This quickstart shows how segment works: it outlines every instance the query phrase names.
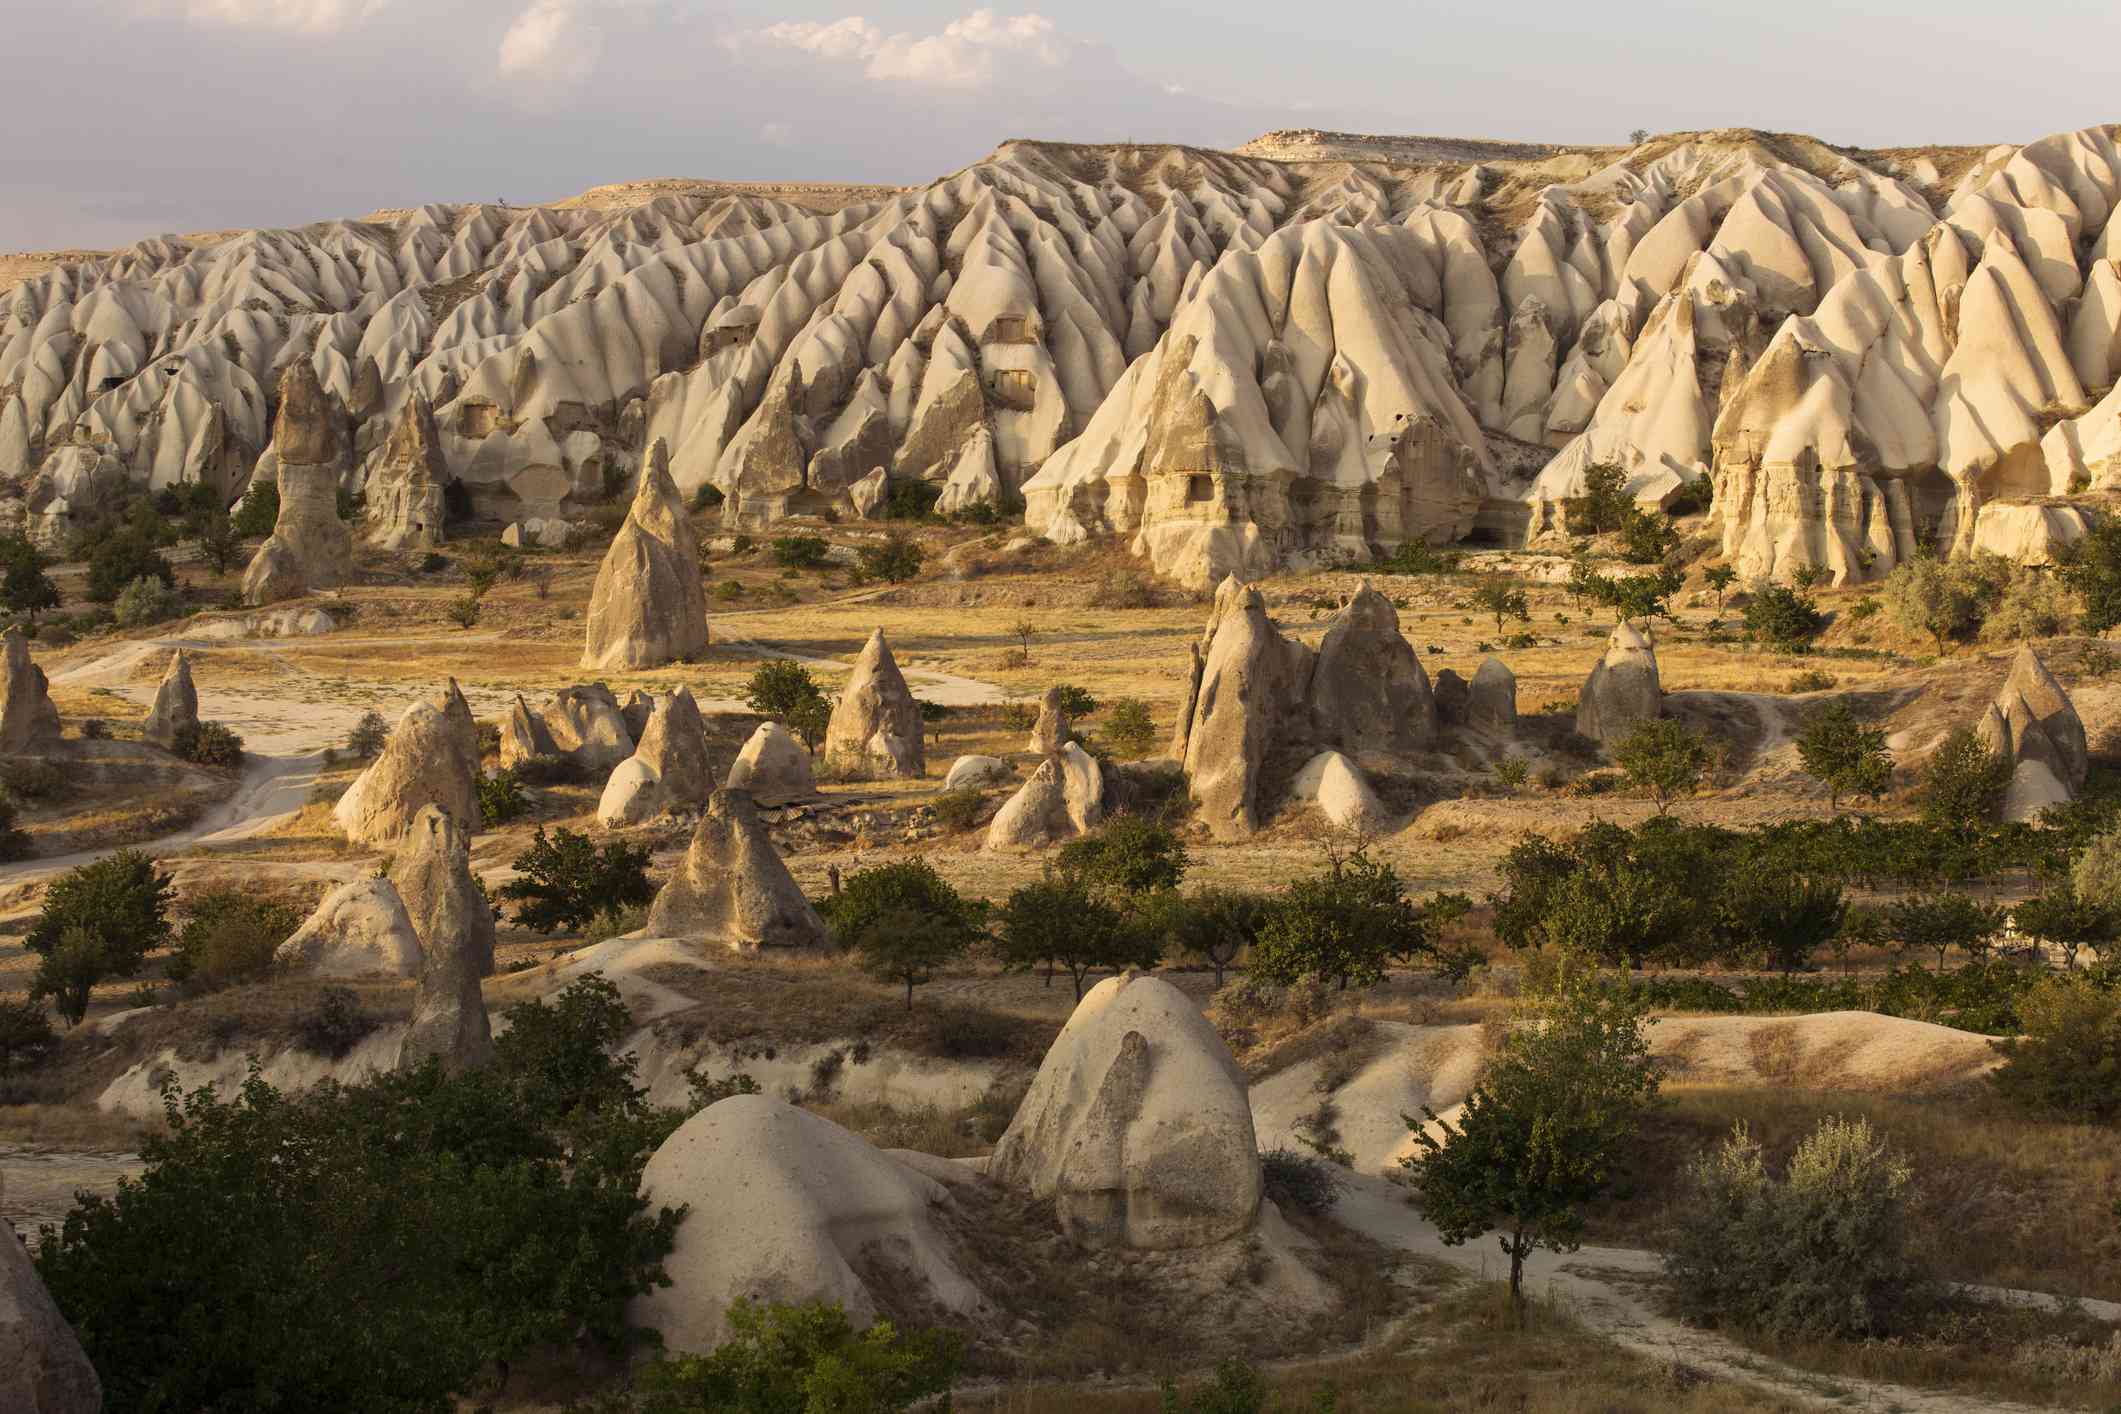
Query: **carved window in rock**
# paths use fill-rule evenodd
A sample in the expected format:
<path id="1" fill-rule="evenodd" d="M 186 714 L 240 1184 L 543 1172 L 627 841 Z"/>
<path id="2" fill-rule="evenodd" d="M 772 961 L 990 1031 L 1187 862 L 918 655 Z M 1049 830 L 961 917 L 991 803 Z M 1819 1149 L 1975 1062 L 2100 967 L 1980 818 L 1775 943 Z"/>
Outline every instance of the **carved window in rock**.
<path id="1" fill-rule="evenodd" d="M 459 407 L 457 417 L 457 429 L 460 436 L 475 438 L 487 436 L 495 430 L 498 422 L 498 409 L 494 404 L 483 402 L 468 402 Z"/>
<path id="2" fill-rule="evenodd" d="M 1030 370 L 1016 369 L 996 369 L 989 374 L 988 389 L 995 402 L 1004 407 L 1020 411 L 1030 411 L 1036 406 L 1037 378 Z"/>
<path id="3" fill-rule="evenodd" d="M 756 332 L 756 325 L 748 322 L 734 322 L 713 326 L 707 332 L 702 353 L 709 356 L 731 348 L 741 347 L 750 343 Z"/>
<path id="4" fill-rule="evenodd" d="M 1215 478 L 1209 473 L 1194 473 L 1187 478 L 1185 498 L 1188 504 L 1209 504 L 1216 500 Z"/>
<path id="5" fill-rule="evenodd" d="M 983 342 L 987 344 L 1023 344 L 1035 342 L 1032 317 L 1024 313 L 1004 313 L 996 316 L 989 324 Z"/>

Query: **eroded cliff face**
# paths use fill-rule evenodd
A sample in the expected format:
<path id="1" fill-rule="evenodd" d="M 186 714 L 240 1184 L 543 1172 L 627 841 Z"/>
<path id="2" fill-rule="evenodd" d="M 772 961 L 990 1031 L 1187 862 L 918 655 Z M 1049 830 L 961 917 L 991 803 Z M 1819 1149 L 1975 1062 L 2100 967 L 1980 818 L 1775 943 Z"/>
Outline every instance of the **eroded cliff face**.
<path id="1" fill-rule="evenodd" d="M 917 191 L 845 192 L 824 211 L 759 195 L 668 193 L 634 206 L 425 206 L 393 221 L 331 222 L 195 246 L 162 239 L 27 279 L 0 299 L 0 475 L 26 475 L 86 449 L 144 483 L 205 479 L 232 493 L 265 461 L 280 384 L 298 362 L 346 418 L 345 481 L 394 484 L 390 434 L 421 401 L 434 410 L 421 461 L 491 516 L 562 518 L 581 510 L 663 439 L 680 492 L 716 485 L 730 524 L 752 529 L 796 513 L 872 511 L 889 482 L 926 481 L 947 508 L 1022 496 L 1033 529 L 1057 539 L 1119 535 L 1163 572 L 1194 583 L 1483 528 L 1513 537 L 1549 534 L 1592 463 L 1618 463 L 1647 503 L 1710 476 L 1725 547 L 1750 577 L 1820 566 L 1840 580 L 1881 573 L 1921 542 L 2039 554 L 2083 525 L 2057 498 L 2121 483 L 2121 161 L 2112 127 L 2092 127 L 2018 147 L 1856 152 L 1748 129 L 1668 135 L 1627 150 L 1281 134 L 1239 151 L 1017 143 Z"/>

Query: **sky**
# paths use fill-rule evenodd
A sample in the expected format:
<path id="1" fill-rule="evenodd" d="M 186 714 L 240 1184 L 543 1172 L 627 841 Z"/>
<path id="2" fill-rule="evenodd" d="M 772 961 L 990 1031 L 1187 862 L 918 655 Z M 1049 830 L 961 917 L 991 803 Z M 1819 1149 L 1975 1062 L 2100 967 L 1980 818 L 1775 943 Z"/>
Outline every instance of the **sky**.
<path id="1" fill-rule="evenodd" d="M 2048 1 L 1999 10 L 1982 0 L 1743 0 L 1517 0 L 1512 4 L 1391 0 L 1065 0 L 976 7 L 961 0 L 53 0 L 0 0 L 0 49 L 8 58 L 9 139 L 0 145 L 0 250 L 112 247 L 164 232 L 294 224 L 431 201 L 554 200 L 602 183 L 664 176 L 923 183 L 966 165 L 1011 137 L 1235 145 L 1278 126 L 1572 142 L 1620 142 L 1629 131 L 1755 126 L 1863 145 L 2014 142 L 2121 117 L 2112 57 L 2121 51 L 2121 7 Z"/>

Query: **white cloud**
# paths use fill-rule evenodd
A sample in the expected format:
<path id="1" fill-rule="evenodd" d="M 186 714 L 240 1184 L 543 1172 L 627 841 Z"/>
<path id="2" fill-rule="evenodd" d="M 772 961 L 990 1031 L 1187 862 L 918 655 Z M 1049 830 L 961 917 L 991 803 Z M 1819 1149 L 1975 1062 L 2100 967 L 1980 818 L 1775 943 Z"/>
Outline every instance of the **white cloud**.
<path id="1" fill-rule="evenodd" d="M 932 34 L 886 33 L 860 15 L 829 22 L 784 22 L 738 37 L 737 44 L 756 43 L 793 50 L 820 60 L 841 63 L 860 62 L 865 77 L 881 82 L 970 91 L 990 90 L 1034 72 L 1058 70 L 1068 63 L 1080 46 L 1060 33 L 1053 21 L 1037 12 L 1005 17 L 981 7 Z"/>
<path id="2" fill-rule="evenodd" d="M 603 31 L 586 17 L 583 0 L 533 0 L 510 25 L 499 46 L 496 65 L 503 76 L 570 85 L 585 81 L 596 68 L 602 51 Z"/>
<path id="3" fill-rule="evenodd" d="M 180 11 L 193 23 L 312 33 L 333 33 L 365 20 L 387 8 L 392 0 L 181 0 Z"/>

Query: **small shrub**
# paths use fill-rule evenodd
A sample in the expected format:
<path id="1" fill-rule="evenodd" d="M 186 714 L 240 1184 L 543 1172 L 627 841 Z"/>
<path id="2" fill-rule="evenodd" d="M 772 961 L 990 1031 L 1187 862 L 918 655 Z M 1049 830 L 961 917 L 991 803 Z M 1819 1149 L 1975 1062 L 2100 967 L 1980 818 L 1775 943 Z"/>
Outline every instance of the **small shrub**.
<path id="1" fill-rule="evenodd" d="M 880 544 L 864 544 L 858 552 L 859 573 L 866 579 L 897 583 L 910 581 L 920 573 L 924 557 L 922 549 L 904 536 L 892 535 Z"/>
<path id="2" fill-rule="evenodd" d="M 1078 719 L 1092 715 L 1098 710 L 1098 701 L 1088 690 L 1072 684 L 1062 683 L 1057 685 L 1060 710 L 1071 719 Z"/>
<path id="3" fill-rule="evenodd" d="M 972 828 L 985 801 L 984 792 L 968 787 L 942 793 L 933 800 L 932 807 L 939 823 L 952 832 L 959 832 Z"/>
<path id="4" fill-rule="evenodd" d="M 2121 1117 L 2121 993 L 2079 975 L 2043 977 L 2016 1003 L 2024 1034 L 1995 1043 L 2006 1061 L 1990 1078 L 1999 1092 L 2018 1104 L 2063 1118 L 2109 1123 Z"/>
<path id="5" fill-rule="evenodd" d="M 962 1337 L 944 1330 L 901 1330 L 886 1320 L 859 1331 L 839 1305 L 816 1302 L 803 1305 L 756 1305 L 746 1296 L 726 1311 L 731 1338 L 708 1356 L 684 1355 L 651 1363 L 637 1373 L 633 1388 L 648 1413 L 705 1410 L 766 1413 L 837 1410 L 882 1414 L 908 1410 L 948 1391 L 962 1359 Z"/>
<path id="6" fill-rule="evenodd" d="M 1104 573 L 1093 588 L 1088 602 L 1090 607 L 1109 610 L 1149 609 L 1159 607 L 1161 598 L 1152 581 L 1144 574 L 1133 569 L 1119 568 Z"/>
<path id="7" fill-rule="evenodd" d="M 582 932 L 585 945 L 599 943 L 637 931 L 646 926 L 648 909 L 645 905 L 636 905 L 621 909 L 614 913 L 599 913 Z"/>
<path id="8" fill-rule="evenodd" d="M 1768 583 L 1757 588 L 1745 610 L 1744 618 L 1748 631 L 1761 643 L 1777 651 L 1804 652 L 1824 626 L 1825 620 L 1810 597 L 1788 586 Z"/>
<path id="9" fill-rule="evenodd" d="M 511 768 L 479 776 L 477 786 L 483 823 L 490 828 L 513 821 L 527 812 L 529 804 L 516 771 Z"/>
<path id="10" fill-rule="evenodd" d="M 591 772 L 570 755 L 540 755 L 523 758 L 511 767 L 520 783 L 537 786 L 553 786 L 583 783 L 590 778 Z"/>
<path id="11" fill-rule="evenodd" d="M 68 625 L 54 621 L 45 623 L 37 630 L 36 639 L 40 644 L 55 648 L 68 646 L 77 641 L 77 635 Z"/>
<path id="12" fill-rule="evenodd" d="M 740 601 L 744 597 L 745 591 L 744 587 L 740 582 L 733 579 L 726 579 L 715 585 L 714 594 L 718 602 L 731 603 Z"/>
<path id="13" fill-rule="evenodd" d="M 782 568 L 799 569 L 820 567 L 828 563 L 829 544 L 822 537 L 806 535 L 778 536 L 770 543 L 773 561 Z"/>
<path id="14" fill-rule="evenodd" d="M 1690 1167 L 1688 1193 L 1678 1211 L 1663 1254 L 1669 1289 L 1682 1314 L 1699 1323 L 1791 1337 L 1877 1338 L 1905 1329 L 1935 1295 L 1937 1287 L 1913 1254 L 1910 1212 L 1914 1196 L 1912 1169 L 1863 1120 L 1829 1117 L 1801 1142 L 1780 1182 L 1768 1173 L 1760 1147 L 1742 1125 Z"/>
<path id="15" fill-rule="evenodd" d="M 182 597 L 167 583 L 151 575 L 144 575 L 133 580 L 117 595 L 114 611 L 117 623 L 124 628 L 143 627 L 163 622 L 176 617 L 182 612 Z"/>
<path id="16" fill-rule="evenodd" d="M 1492 762 L 1491 769 L 1498 783 L 1513 793 L 1525 784 L 1529 775 L 1529 763 L 1521 757 L 1506 754 Z"/>
<path id="17" fill-rule="evenodd" d="M 57 801 L 65 799 L 73 793 L 73 782 L 67 773 L 49 761 L 37 758 L 15 758 L 0 761 L 0 788 L 16 800 Z"/>
<path id="18" fill-rule="evenodd" d="M 377 711 L 366 711 L 349 733 L 346 744 L 348 751 L 357 758 L 365 759 L 379 755 L 387 742 L 389 728 L 384 718 Z"/>
<path id="19" fill-rule="evenodd" d="M 330 986 L 323 990 L 312 1005 L 298 1017 L 295 1028 L 296 1043 L 302 1050 L 334 1061 L 342 1059 L 379 1026 L 379 1020 L 363 1011 L 354 992 L 345 986 Z"/>
<path id="20" fill-rule="evenodd" d="M 0 1096 L 7 1094 L 7 1083 L 18 1065 L 37 1062 L 57 1047 L 58 1039 L 41 1002 L 25 996 L 20 998 L 0 998 Z"/>
<path id="21" fill-rule="evenodd" d="M 277 520 L 280 499 L 276 480 L 253 479 L 231 517 L 233 528 L 240 537 L 258 538 L 270 535 Z"/>
<path id="22" fill-rule="evenodd" d="M 30 858 L 34 853 L 34 846 L 30 836 L 16 826 L 16 808 L 12 800 L 0 793 L 0 862 L 13 862 Z"/>
<path id="23" fill-rule="evenodd" d="M 1835 675 L 1821 670 L 1811 669 L 1793 676 L 1788 683 L 1787 691 L 1792 694 L 1802 694 L 1829 690 L 1837 686 L 1838 680 Z"/>
<path id="24" fill-rule="evenodd" d="M 227 986 L 262 975 L 270 968 L 276 949 L 303 923 L 301 913 L 289 904 L 261 897 L 243 888 L 215 888 L 193 897 L 188 903 L 189 916 L 176 935 L 175 951 L 166 971 L 171 980 L 209 988 Z"/>
<path id="25" fill-rule="evenodd" d="M 168 561 L 158 550 L 153 539 L 139 530 L 130 528 L 111 533 L 99 540 L 88 555 L 87 593 L 89 598 L 99 603 L 110 604 L 141 578 L 153 578 L 165 586 L 174 587 L 175 573 Z"/>
<path id="26" fill-rule="evenodd" d="M 1262 1177 L 1265 1195 L 1280 1207 L 1314 1215 L 1323 1214 L 1336 1203 L 1341 1183 L 1340 1177 L 1334 1166 L 1318 1156 L 1282 1148 L 1261 1153 Z"/>
<path id="27" fill-rule="evenodd" d="M 1987 747 L 1972 729 L 1962 726 L 1953 730 L 1925 764 L 1918 802 L 1925 820 L 1936 826 L 1963 832 L 1992 822 L 2012 773 L 2012 761 Z"/>
<path id="28" fill-rule="evenodd" d="M 880 515 L 881 519 L 897 521 L 920 521 L 932 518 L 934 505 L 940 497 L 943 488 L 940 484 L 913 479 L 892 479 Z"/>
<path id="29" fill-rule="evenodd" d="M 243 739 L 237 733 L 217 722 L 201 721 L 178 728 L 173 741 L 173 751 L 180 759 L 203 765 L 232 769 L 240 766 L 244 757 Z"/>
<path id="30" fill-rule="evenodd" d="M 482 603 L 476 594 L 467 594 L 452 601 L 445 611 L 447 618 L 458 625 L 461 630 L 468 630 L 476 626 L 481 617 Z"/>
<path id="31" fill-rule="evenodd" d="M 1113 702 L 1100 729 L 1100 736 L 1114 755 L 1124 759 L 1138 758 L 1149 753 L 1156 741 L 1156 727 L 1147 703 L 1140 698 L 1124 697 Z"/>
<path id="32" fill-rule="evenodd" d="M 537 829 L 531 846 L 513 862 L 520 875 L 500 887 L 500 898 L 516 903 L 516 924 L 544 933 L 584 927 L 600 914 L 615 914 L 630 906 L 648 904 L 655 894 L 646 872 L 651 852 L 648 845 L 630 845 L 622 840 L 610 841 L 600 849 L 584 835 L 560 827 L 550 838 L 542 826 Z"/>

